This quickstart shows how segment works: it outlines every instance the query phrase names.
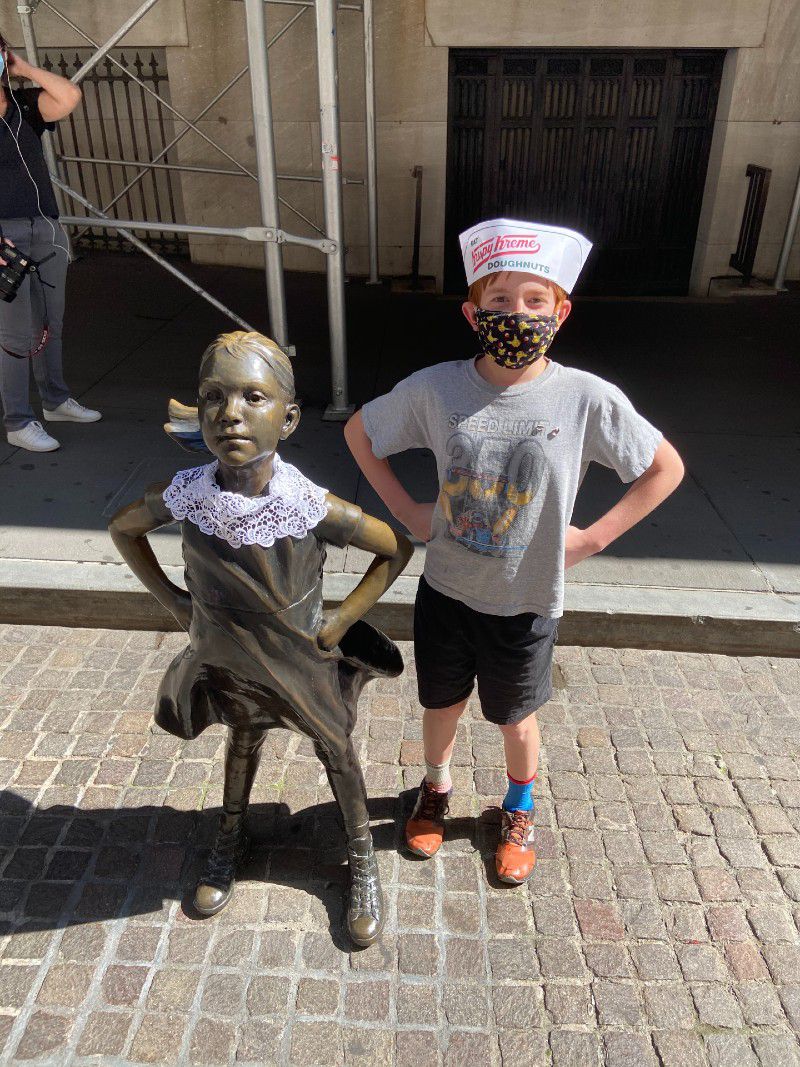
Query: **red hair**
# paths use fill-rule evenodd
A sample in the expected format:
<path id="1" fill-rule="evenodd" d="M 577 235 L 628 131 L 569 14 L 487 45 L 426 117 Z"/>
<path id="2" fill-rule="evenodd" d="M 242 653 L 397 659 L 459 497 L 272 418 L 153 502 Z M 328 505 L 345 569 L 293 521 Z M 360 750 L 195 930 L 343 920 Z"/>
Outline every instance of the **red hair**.
<path id="1" fill-rule="evenodd" d="M 468 300 L 479 307 L 486 290 L 491 282 L 504 274 L 510 274 L 510 271 L 499 271 L 488 274 L 477 280 L 469 286 L 468 295 Z M 560 286 L 542 277 L 540 280 L 555 293 L 555 305 L 554 310 L 558 311 L 568 296 L 567 292 Z"/>

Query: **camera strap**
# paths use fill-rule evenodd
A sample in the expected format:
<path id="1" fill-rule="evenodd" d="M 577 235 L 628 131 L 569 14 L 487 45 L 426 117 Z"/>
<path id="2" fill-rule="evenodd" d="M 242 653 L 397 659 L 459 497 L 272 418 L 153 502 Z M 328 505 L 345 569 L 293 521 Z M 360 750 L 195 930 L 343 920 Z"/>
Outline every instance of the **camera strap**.
<path id="1" fill-rule="evenodd" d="M 0 349 L 16 359 L 34 358 L 43 351 L 50 339 L 49 318 L 47 306 L 45 287 L 56 288 L 42 279 L 40 271 L 41 266 L 56 256 L 56 252 L 54 251 L 38 262 L 32 262 L 28 272 L 37 279 L 40 285 L 43 307 L 42 328 L 38 343 L 26 353 L 18 353 L 0 344 Z M 0 226 L 0 244 L 3 236 L 2 230 Z M 32 277 L 30 285 L 34 283 Z"/>

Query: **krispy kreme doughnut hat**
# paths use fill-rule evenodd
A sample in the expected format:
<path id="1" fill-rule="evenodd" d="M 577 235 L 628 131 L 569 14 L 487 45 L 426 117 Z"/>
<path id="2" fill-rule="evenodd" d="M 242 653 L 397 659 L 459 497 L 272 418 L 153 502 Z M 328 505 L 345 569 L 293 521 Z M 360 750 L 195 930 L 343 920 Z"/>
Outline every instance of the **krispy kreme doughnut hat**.
<path id="1" fill-rule="evenodd" d="M 459 237 L 468 285 L 491 273 L 502 271 L 521 271 L 537 275 L 557 284 L 569 293 L 573 288 L 593 244 L 578 232 L 562 227 L 539 223 L 500 218 L 481 222 L 461 233 Z"/>

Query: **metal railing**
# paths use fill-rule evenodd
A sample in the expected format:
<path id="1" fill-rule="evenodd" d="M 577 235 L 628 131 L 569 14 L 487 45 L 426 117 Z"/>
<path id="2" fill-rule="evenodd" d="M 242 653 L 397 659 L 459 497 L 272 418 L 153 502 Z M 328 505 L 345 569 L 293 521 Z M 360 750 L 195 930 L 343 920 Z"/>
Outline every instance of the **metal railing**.
<path id="1" fill-rule="evenodd" d="M 771 176 L 771 169 L 749 164 L 746 169 L 746 176 L 749 182 L 737 247 L 735 252 L 730 257 L 729 265 L 742 274 L 742 285 L 750 285 L 757 251 Z"/>
<path id="2" fill-rule="evenodd" d="M 281 246 L 286 242 L 314 248 L 326 255 L 332 399 L 325 412 L 326 419 L 345 419 L 352 409 L 348 403 L 343 214 L 338 94 L 337 9 L 361 11 L 364 26 L 365 78 L 366 179 L 371 283 L 378 283 L 378 260 L 373 18 L 372 0 L 364 0 L 360 5 L 326 0 L 244 0 L 249 64 L 236 74 L 193 119 L 187 117 L 112 55 L 111 51 L 159 0 L 145 0 L 106 41 L 100 45 L 48 0 L 19 0 L 17 5 L 28 59 L 34 66 L 40 66 L 32 16 L 40 6 L 46 8 L 95 50 L 70 79 L 77 85 L 103 59 L 120 68 L 124 75 L 185 126 L 148 161 L 102 160 L 109 165 L 126 165 L 139 170 L 108 203 L 98 207 L 59 178 L 53 145 L 45 138 L 45 157 L 59 195 L 64 223 L 113 230 L 245 329 L 252 329 L 246 322 L 133 234 L 133 230 L 219 236 L 263 242 L 270 334 L 292 356 L 287 324 Z M 190 130 L 233 164 L 232 174 L 246 176 L 258 183 L 262 226 L 220 227 L 112 218 L 107 213 L 155 168 L 216 173 L 213 168 L 187 168 L 161 161 Z M 321 175 L 277 175 L 272 123 L 268 52 L 310 8 L 315 12 L 322 157 Z M 199 128 L 198 123 L 250 70 L 257 167 L 254 173 Z M 278 193 L 278 180 L 319 180 L 323 186 L 324 230 Z M 268 42 L 265 34 L 264 3 L 288 4 L 299 9 Z M 280 227 L 279 205 L 283 205 L 319 235 L 315 239 L 287 232 Z M 65 208 L 69 199 L 85 206 L 88 216 L 71 215 Z M 64 162 L 97 161 L 95 153 L 88 157 L 65 155 Z"/>

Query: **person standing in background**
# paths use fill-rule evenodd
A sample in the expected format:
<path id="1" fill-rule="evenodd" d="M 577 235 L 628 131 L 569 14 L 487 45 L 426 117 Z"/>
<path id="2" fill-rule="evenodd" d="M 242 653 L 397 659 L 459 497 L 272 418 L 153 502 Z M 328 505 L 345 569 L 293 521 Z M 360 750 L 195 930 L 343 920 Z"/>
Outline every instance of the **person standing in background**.
<path id="1" fill-rule="evenodd" d="M 61 336 L 69 253 L 66 235 L 58 220 L 58 208 L 42 150 L 41 135 L 74 110 L 81 98 L 81 90 L 63 77 L 32 66 L 13 53 L 0 34 L 0 224 L 4 240 L 38 263 L 50 256 L 39 279 L 29 272 L 12 302 L 0 301 L 0 388 L 7 439 L 11 445 L 36 452 L 50 452 L 61 446 L 34 416 L 30 400 L 30 370 L 32 366 L 43 407 L 43 418 L 49 422 L 97 422 L 102 414 L 85 407 L 72 398 L 63 378 Z M 35 82 L 35 88 L 11 89 L 10 76 Z M 4 263 L 0 242 L 0 263 Z"/>

